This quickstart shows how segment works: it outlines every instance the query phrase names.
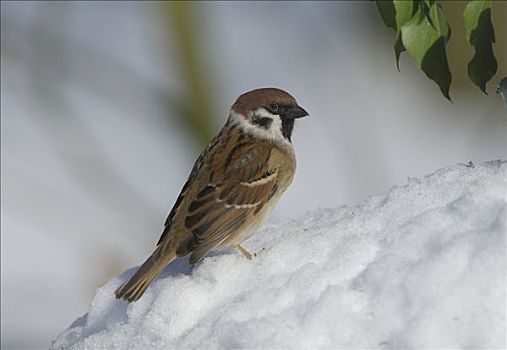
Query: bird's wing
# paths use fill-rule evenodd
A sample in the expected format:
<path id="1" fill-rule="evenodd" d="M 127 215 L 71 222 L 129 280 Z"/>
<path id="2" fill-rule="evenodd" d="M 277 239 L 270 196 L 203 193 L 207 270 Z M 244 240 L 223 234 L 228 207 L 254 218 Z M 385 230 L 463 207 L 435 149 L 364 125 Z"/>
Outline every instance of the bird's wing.
<path id="1" fill-rule="evenodd" d="M 199 190 L 193 201 L 189 204 L 187 216 L 184 221 L 185 228 L 192 233 L 193 238 L 189 243 L 188 251 L 193 251 L 189 261 L 192 265 L 199 261 L 207 252 L 246 228 L 249 218 L 255 217 L 276 192 L 278 172 L 277 168 L 270 168 L 267 160 L 270 155 L 271 147 L 262 147 L 245 144 L 242 149 L 240 148 L 230 154 L 228 159 L 224 159 L 222 168 L 226 169 L 211 182 L 203 186 Z"/>
<path id="2" fill-rule="evenodd" d="M 183 210 L 193 199 L 196 188 L 200 188 L 200 182 L 204 179 L 206 183 L 212 180 L 213 171 L 209 171 L 208 176 L 204 176 L 199 172 L 206 172 L 211 169 L 203 165 L 217 166 L 217 164 L 210 164 L 210 155 L 223 152 L 226 148 L 221 144 L 220 140 L 226 139 L 230 139 L 231 142 L 240 142 L 239 138 L 226 138 L 224 134 L 229 134 L 234 129 L 230 127 L 224 127 L 216 137 L 210 142 L 206 148 L 200 155 L 196 161 L 189 176 L 164 224 L 164 229 L 157 243 L 157 247 L 170 236 L 171 229 L 181 216 Z"/>
<path id="3" fill-rule="evenodd" d="M 169 233 L 173 219 L 177 211 L 181 208 L 181 204 L 182 204 L 185 197 L 186 196 L 190 181 L 188 180 L 187 180 L 182 189 L 173 207 L 166 220 L 164 225 L 164 229 L 157 243 L 157 246 L 161 244 L 167 236 Z"/>

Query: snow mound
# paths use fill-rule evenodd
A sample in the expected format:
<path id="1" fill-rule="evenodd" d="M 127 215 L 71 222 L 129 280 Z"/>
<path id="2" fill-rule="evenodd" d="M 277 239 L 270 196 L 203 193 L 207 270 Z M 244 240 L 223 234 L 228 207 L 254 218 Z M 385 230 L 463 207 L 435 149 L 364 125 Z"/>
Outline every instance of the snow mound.
<path id="1" fill-rule="evenodd" d="M 114 278 L 99 290 L 87 314 L 79 318 L 53 342 L 52 349 L 78 349 L 261 348 L 505 348 L 506 310 L 506 193 L 507 161 L 491 161 L 478 166 L 458 165 L 439 170 L 421 179 L 409 178 L 407 185 L 393 188 L 384 194 L 371 197 L 360 206 L 318 210 L 294 221 L 265 227 L 245 245 L 258 256 L 249 262 L 233 250 L 207 258 L 190 273 L 184 260 L 178 261 L 168 267 L 138 302 L 131 304 L 114 299 L 113 291 L 136 270 L 132 269 Z"/>

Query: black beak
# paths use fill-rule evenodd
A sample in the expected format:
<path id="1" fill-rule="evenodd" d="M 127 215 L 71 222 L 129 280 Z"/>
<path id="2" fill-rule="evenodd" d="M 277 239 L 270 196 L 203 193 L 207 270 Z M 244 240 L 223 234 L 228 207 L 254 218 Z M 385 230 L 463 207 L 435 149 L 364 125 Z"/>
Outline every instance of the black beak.
<path id="1" fill-rule="evenodd" d="M 296 106 L 289 109 L 283 114 L 283 117 L 290 119 L 295 119 L 304 117 L 309 115 L 306 110 L 301 107 L 297 105 Z"/>

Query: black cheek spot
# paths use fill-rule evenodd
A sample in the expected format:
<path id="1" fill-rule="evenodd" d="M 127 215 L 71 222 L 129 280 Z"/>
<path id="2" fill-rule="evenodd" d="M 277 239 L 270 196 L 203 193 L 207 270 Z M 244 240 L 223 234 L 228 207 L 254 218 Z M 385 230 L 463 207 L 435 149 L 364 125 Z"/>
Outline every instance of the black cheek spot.
<path id="1" fill-rule="evenodd" d="M 254 118 L 252 121 L 254 124 L 259 126 L 265 129 L 269 129 L 270 128 L 273 121 L 272 118 L 266 117 L 257 117 L 259 118 Z"/>

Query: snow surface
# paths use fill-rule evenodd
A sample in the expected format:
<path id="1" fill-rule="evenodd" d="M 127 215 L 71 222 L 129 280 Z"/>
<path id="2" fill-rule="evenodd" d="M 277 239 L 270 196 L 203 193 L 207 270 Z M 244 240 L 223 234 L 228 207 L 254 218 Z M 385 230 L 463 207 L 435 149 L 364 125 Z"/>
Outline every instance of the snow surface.
<path id="1" fill-rule="evenodd" d="M 373 196 L 359 206 L 320 210 L 283 224 L 265 227 L 246 243 L 247 248 L 257 252 L 257 257 L 249 262 L 233 250 L 207 258 L 190 273 L 183 259 L 167 268 L 138 302 L 131 304 L 113 299 L 113 291 L 136 270 L 132 269 L 114 278 L 98 290 L 87 314 L 79 318 L 53 342 L 52 348 L 90 349 L 223 348 L 506 348 L 506 193 L 507 161 L 492 161 L 476 166 L 462 164 L 439 170 L 421 179 L 409 178 L 406 185 L 393 188 L 384 194 Z"/>

